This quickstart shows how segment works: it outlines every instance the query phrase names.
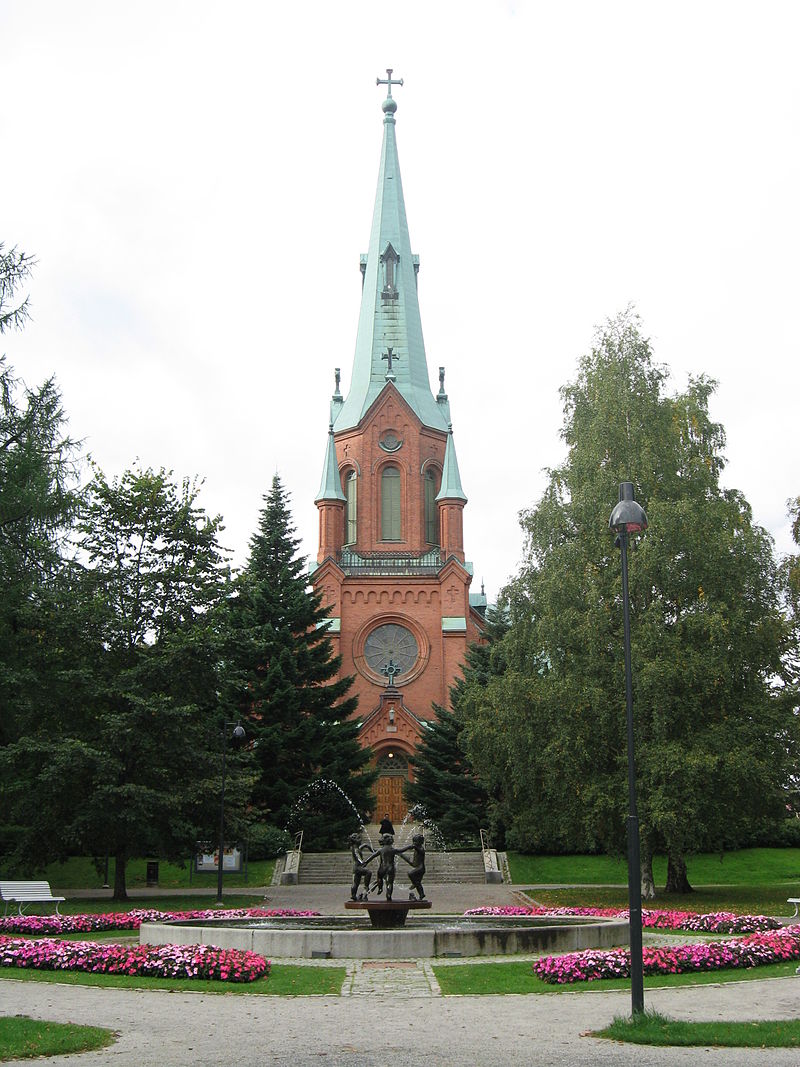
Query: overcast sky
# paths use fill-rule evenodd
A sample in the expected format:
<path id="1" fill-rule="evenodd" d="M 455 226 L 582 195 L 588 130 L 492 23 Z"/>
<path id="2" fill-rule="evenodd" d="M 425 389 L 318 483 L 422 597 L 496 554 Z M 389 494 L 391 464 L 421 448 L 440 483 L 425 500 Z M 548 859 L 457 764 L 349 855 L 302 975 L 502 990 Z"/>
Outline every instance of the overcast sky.
<path id="1" fill-rule="evenodd" d="M 741 488 L 782 552 L 791 549 L 786 499 L 800 493 L 796 433 L 800 377 L 800 62 L 800 3 L 787 2 L 450 2 L 153 2 L 0 0 L 0 64 L 5 82 L 0 179 L 0 239 L 39 258 L 31 293 L 33 320 L 21 335 L 6 335 L 3 347 L 17 373 L 32 385 L 55 372 L 73 432 L 109 476 L 135 461 L 205 478 L 201 502 L 226 520 L 225 540 L 240 564 L 275 470 L 292 493 L 293 513 L 306 555 L 316 553 L 316 508 L 335 365 L 348 387 L 360 299 L 359 255 L 367 248 L 379 161 L 385 68 L 406 83 L 395 91 L 400 162 L 413 249 L 421 256 L 419 288 L 429 370 L 435 387 L 443 364 L 464 490 L 466 551 L 491 598 L 518 566 L 522 545 L 516 514 L 540 498 L 547 468 L 562 460 L 560 386 L 572 379 L 598 325 L 633 302 L 677 389 L 691 372 L 719 380 L 711 414 L 727 428 L 726 485 Z"/>

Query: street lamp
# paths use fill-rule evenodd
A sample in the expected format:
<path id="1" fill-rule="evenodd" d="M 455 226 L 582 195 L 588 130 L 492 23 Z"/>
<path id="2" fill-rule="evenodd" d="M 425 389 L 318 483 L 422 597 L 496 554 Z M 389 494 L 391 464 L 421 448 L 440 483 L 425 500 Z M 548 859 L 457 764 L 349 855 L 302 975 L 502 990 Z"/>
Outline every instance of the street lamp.
<path id="1" fill-rule="evenodd" d="M 647 517 L 642 507 L 635 501 L 632 482 L 624 482 L 620 484 L 619 499 L 610 516 L 609 527 L 617 536 L 615 542 L 621 549 L 626 699 L 629 808 L 627 824 L 629 916 L 630 934 L 632 1015 L 644 1012 L 643 980 L 641 876 L 640 867 L 640 846 L 635 784 L 633 713 L 627 547 L 629 534 L 648 529 Z"/>
<path id="2" fill-rule="evenodd" d="M 226 769 L 226 757 L 228 738 L 228 730 L 233 726 L 232 739 L 238 743 L 245 739 L 245 732 L 240 723 L 224 721 L 222 728 L 222 779 L 221 786 L 219 832 L 217 898 L 216 904 L 221 905 L 223 901 L 223 874 L 224 852 L 224 812 Z"/>

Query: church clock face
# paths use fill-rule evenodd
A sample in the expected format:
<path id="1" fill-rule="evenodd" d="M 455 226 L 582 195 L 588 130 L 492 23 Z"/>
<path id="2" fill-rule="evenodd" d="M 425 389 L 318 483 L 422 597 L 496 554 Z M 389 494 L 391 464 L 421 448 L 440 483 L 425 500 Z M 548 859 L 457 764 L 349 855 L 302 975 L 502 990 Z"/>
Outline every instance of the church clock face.
<path id="1" fill-rule="evenodd" d="M 402 683 L 406 675 L 411 672 L 419 658 L 419 650 L 417 642 L 411 631 L 403 625 L 395 623 L 387 623 L 378 626 L 369 634 L 364 644 L 364 658 L 368 667 L 376 674 L 388 676 L 387 669 L 393 676 L 393 680 Z"/>

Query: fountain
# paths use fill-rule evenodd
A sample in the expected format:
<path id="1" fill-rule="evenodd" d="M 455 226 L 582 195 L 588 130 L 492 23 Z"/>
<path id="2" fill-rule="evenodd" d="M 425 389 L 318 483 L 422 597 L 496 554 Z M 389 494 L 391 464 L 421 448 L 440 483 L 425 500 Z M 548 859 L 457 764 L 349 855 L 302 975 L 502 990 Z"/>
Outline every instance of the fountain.
<path id="1" fill-rule="evenodd" d="M 154 945 L 199 943 L 251 951 L 269 957 L 398 959 L 566 952 L 628 943 L 628 920 L 598 918 L 518 916 L 513 917 L 424 915 L 415 917 L 406 925 L 407 913 L 432 909 L 424 889 L 425 861 L 424 834 L 415 833 L 409 846 L 395 847 L 393 835 L 383 834 L 378 848 L 363 844 L 360 833 L 349 837 L 354 872 L 349 899 L 343 903 L 344 911 L 364 914 L 294 918 L 210 919 L 141 924 L 139 942 Z M 407 899 L 394 899 L 397 857 L 409 864 L 410 892 Z M 382 892 L 386 899 L 374 899 Z"/>

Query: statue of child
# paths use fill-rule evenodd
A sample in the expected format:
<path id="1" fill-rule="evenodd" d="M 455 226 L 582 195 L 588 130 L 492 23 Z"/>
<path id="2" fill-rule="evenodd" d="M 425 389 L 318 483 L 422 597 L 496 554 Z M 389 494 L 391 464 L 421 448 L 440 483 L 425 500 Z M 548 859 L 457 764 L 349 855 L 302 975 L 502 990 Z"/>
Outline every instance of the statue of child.
<path id="1" fill-rule="evenodd" d="M 353 863 L 353 883 L 351 887 L 351 899 L 356 900 L 358 896 L 358 891 L 362 878 L 364 882 L 364 895 L 369 892 L 371 873 L 370 869 L 364 864 L 362 851 L 366 846 L 362 844 L 360 834 L 352 833 L 349 838 Z"/>
<path id="2" fill-rule="evenodd" d="M 425 899 L 425 895 L 421 879 L 425 876 L 425 857 L 424 836 L 420 833 L 412 836 L 412 845 L 397 852 L 412 868 L 409 873 L 409 879 L 412 889 L 416 889 L 419 901 Z M 412 850 L 413 856 L 409 860 L 403 853 Z"/>

